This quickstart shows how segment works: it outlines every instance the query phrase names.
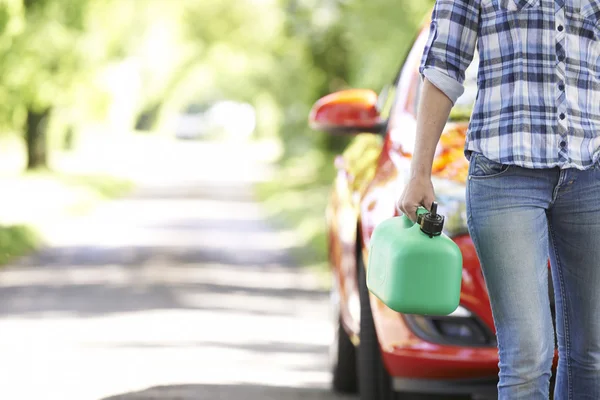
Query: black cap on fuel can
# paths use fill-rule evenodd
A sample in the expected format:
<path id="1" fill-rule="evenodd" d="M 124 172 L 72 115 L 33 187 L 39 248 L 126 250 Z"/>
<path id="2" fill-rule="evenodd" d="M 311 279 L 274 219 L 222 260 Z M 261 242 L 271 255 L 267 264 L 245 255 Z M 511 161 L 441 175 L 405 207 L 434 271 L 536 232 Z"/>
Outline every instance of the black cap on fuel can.
<path id="1" fill-rule="evenodd" d="M 433 202 L 430 211 L 426 213 L 419 216 L 419 223 L 421 231 L 431 237 L 442 235 L 441 234 L 443 230 L 444 220 L 444 216 L 437 214 L 437 209 L 438 205 L 437 202 Z"/>

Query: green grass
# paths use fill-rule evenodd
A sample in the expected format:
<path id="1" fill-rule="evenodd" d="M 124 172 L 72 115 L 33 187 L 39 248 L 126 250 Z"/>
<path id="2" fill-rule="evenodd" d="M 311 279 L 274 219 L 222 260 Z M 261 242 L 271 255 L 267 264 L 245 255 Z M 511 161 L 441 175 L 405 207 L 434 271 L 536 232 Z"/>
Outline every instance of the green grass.
<path id="1" fill-rule="evenodd" d="M 37 248 L 42 242 L 40 236 L 35 229 L 24 225 L 13 225 L 11 226 L 0 226 L 0 265 L 2 265 Z"/>
<path id="2" fill-rule="evenodd" d="M 257 195 L 274 223 L 284 229 L 292 229 L 297 239 L 297 245 L 290 250 L 292 256 L 299 265 L 313 269 L 322 277 L 324 286 L 329 283 L 325 216 L 326 208 L 334 177 L 333 157 L 329 155 L 322 155 L 316 151 L 280 163 L 272 180 L 258 184 L 256 188 Z"/>

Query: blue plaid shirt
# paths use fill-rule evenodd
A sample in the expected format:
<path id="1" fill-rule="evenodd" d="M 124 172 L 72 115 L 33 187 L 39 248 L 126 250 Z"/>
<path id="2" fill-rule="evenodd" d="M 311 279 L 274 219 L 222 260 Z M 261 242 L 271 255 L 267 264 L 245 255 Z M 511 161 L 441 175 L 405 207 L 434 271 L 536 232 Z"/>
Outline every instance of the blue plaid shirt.
<path id="1" fill-rule="evenodd" d="M 455 103 L 464 90 L 465 71 L 473 59 L 476 47 L 479 60 L 478 71 L 478 92 L 468 130 L 465 153 L 468 158 L 471 151 L 476 151 L 495 161 L 530 168 L 547 168 L 551 167 L 588 169 L 598 162 L 600 152 L 600 0 L 437 0 L 433 12 L 428 41 L 425 48 L 420 68 L 420 73 L 443 91 Z"/>

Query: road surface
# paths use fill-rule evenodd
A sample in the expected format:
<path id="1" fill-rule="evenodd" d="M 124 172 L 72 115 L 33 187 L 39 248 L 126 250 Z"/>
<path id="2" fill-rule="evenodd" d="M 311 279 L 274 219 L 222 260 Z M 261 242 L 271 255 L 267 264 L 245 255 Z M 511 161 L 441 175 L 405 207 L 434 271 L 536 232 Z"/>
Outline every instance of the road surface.
<path id="1" fill-rule="evenodd" d="M 219 399 L 270 400 L 317 400 L 342 399 L 330 393 L 327 354 L 331 331 L 327 292 L 319 289 L 314 275 L 295 267 L 287 252 L 295 242 L 289 232 L 275 230 L 252 195 L 252 183 L 267 176 L 247 145 L 186 142 L 172 143 L 165 140 L 142 149 L 130 161 L 137 169 L 141 186 L 132 196 L 102 206 L 89 215 L 47 228 L 51 238 L 48 248 L 0 271 L 0 400 L 132 400 L 136 399 L 185 400 Z"/>

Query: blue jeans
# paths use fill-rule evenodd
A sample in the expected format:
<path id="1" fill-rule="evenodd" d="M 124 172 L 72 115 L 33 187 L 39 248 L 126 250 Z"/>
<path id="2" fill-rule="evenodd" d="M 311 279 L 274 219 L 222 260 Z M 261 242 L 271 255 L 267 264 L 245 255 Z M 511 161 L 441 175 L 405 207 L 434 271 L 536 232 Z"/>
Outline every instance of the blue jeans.
<path id="1" fill-rule="evenodd" d="M 555 291 L 556 317 L 556 332 L 559 356 L 554 399 L 569 400 L 600 400 L 600 170 L 598 166 L 586 171 L 571 169 L 528 169 L 496 163 L 477 153 L 472 153 L 467 188 L 467 210 L 469 230 L 478 254 L 489 294 L 497 334 L 500 370 L 498 388 L 499 399 L 547 400 L 549 396 L 549 383 L 555 348 L 555 339 L 548 292 L 548 258 L 551 263 L 551 274 Z"/>

